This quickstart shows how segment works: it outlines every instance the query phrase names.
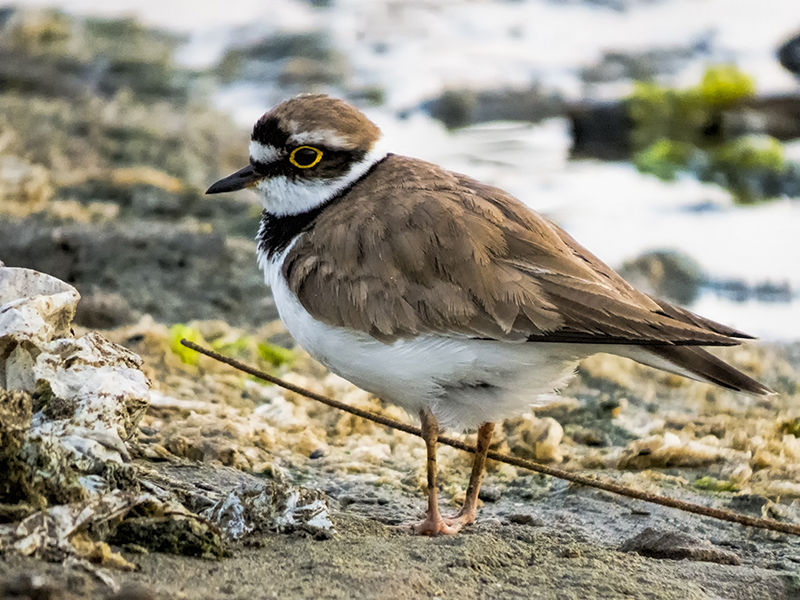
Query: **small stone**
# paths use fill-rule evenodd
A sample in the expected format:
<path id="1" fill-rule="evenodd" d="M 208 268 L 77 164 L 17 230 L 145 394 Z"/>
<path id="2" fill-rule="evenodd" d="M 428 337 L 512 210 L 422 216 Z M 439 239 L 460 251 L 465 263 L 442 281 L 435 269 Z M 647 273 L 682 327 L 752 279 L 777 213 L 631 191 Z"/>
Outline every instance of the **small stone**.
<path id="1" fill-rule="evenodd" d="M 534 449 L 536 460 L 543 462 L 561 462 L 563 459 L 563 454 L 559 446 L 564 434 L 563 429 L 559 423 L 554 419 L 550 417 L 546 417 L 537 421 L 531 431 L 531 438 L 535 440 Z"/>
<path id="2" fill-rule="evenodd" d="M 124 584 L 123 584 L 119 592 L 111 598 L 114 600 L 155 600 L 156 596 L 152 590 L 142 584 L 129 582 Z"/>
<path id="3" fill-rule="evenodd" d="M 731 498 L 728 504 L 729 508 L 738 512 L 745 512 L 759 516 L 762 516 L 763 509 L 771 503 L 768 498 L 755 494 L 740 494 Z"/>
<path id="4" fill-rule="evenodd" d="M 479 499 L 485 502 L 494 503 L 499 501 L 501 497 L 501 493 L 498 488 L 490 487 L 482 487 L 479 493 Z"/>
<path id="5" fill-rule="evenodd" d="M 646 557 L 660 559 L 700 561 L 731 565 L 738 565 L 742 562 L 737 554 L 720 548 L 712 544 L 707 540 L 703 540 L 687 534 L 676 532 L 665 532 L 648 527 L 637 535 L 623 543 L 619 550 L 623 552 L 635 552 Z"/>
<path id="6" fill-rule="evenodd" d="M 511 523 L 521 525 L 525 525 L 535 527 L 542 526 L 543 522 L 531 515 L 527 514 L 512 514 L 507 517 L 507 520 Z"/>

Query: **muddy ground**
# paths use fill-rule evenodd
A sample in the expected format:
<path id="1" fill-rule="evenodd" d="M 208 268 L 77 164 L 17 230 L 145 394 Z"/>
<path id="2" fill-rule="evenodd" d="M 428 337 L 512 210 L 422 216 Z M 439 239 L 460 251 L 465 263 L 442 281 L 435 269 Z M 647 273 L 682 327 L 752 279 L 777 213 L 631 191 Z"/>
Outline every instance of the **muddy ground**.
<path id="1" fill-rule="evenodd" d="M 348 491 L 348 507 L 339 499 L 333 518 L 338 533 L 331 539 L 318 541 L 302 535 L 277 534 L 257 536 L 231 548 L 231 557 L 215 561 L 160 554 L 124 555 L 140 567 L 138 572 L 112 574 L 123 588 L 117 597 L 86 574 L 56 565 L 9 556 L 0 564 L 0 571 L 8 598 L 26 582 L 20 576 L 42 575 L 54 592 L 27 596 L 41 598 L 328 598 L 522 598 L 782 599 L 800 597 L 800 545 L 796 539 L 714 522 L 624 500 L 590 490 L 534 481 L 529 477 L 520 482 L 520 489 L 542 489 L 535 501 L 510 496 L 484 508 L 481 520 L 456 537 L 420 538 L 389 523 L 416 517 L 423 507 L 419 495 L 379 492 L 364 486 L 348 486 L 346 481 L 329 484 Z M 734 565 L 688 560 L 656 559 L 619 551 L 620 543 L 649 526 L 661 532 L 685 531 L 713 542 L 722 557 L 735 554 L 742 563 Z M 186 481 L 201 478 L 207 484 L 220 475 L 220 471 L 185 464 L 172 472 Z"/>
<path id="2" fill-rule="evenodd" d="M 800 538 L 719 522 L 577 486 L 504 465 L 489 463 L 479 522 L 455 537 L 419 538 L 407 528 L 424 513 L 424 447 L 420 440 L 344 415 L 187 353 L 176 342 L 185 335 L 319 392 L 406 421 L 408 416 L 329 374 L 297 349 L 279 323 L 255 263 L 253 239 L 259 208 L 249 195 L 204 198 L 204 186 L 246 163 L 247 135 L 192 92 L 205 75 L 174 68 L 170 54 L 179 40 L 128 21 L 80 23 L 66 15 L 39 13 L 0 24 L 0 73 L 6 86 L 0 93 L 0 259 L 8 265 L 39 269 L 74 284 L 82 294 L 75 330 L 78 336 L 92 329 L 140 354 L 153 387 L 152 403 L 129 450 L 143 473 L 160 473 L 200 497 L 220 497 L 245 482 L 281 482 L 324 490 L 337 532 L 320 540 L 306 533 L 259 532 L 229 545 L 227 558 L 207 559 L 148 551 L 140 544 L 114 545 L 137 571 L 106 571 L 120 591 L 74 564 L 48 563 L 7 553 L 0 557 L 0 598 L 271 598 L 775 598 L 800 598 Z M 800 344 L 750 346 L 720 351 L 725 358 L 780 392 L 768 401 L 752 399 L 600 355 L 584 363 L 576 379 L 550 407 L 506 422 L 496 433 L 495 449 L 654 492 L 749 514 L 800 523 Z M 440 449 L 442 503 L 453 512 L 464 497 L 470 459 L 453 449 Z M 99 55 L 112 62 L 99 79 L 89 67 Z M 109 38 L 121 55 L 108 57 Z"/>

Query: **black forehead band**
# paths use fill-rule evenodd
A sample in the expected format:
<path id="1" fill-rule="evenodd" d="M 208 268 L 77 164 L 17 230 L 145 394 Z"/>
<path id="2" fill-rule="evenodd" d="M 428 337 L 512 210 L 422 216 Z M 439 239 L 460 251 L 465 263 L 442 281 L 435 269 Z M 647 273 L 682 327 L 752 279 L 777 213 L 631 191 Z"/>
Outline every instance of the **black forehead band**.
<path id="1" fill-rule="evenodd" d="M 282 129 L 277 118 L 272 117 L 263 118 L 258 121 L 254 127 L 251 137 L 251 139 L 265 145 L 270 145 L 277 148 L 286 147 L 290 136 L 290 133 Z"/>

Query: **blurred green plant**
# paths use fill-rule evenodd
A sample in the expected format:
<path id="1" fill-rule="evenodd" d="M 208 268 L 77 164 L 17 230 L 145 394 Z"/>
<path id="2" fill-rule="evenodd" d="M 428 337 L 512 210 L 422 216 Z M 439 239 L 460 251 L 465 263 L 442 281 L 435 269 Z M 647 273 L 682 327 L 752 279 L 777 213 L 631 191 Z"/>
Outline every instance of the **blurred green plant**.
<path id="1" fill-rule="evenodd" d="M 268 342 L 259 340 L 252 336 L 242 336 L 235 339 L 225 336 L 207 340 L 199 329 L 186 324 L 173 324 L 169 330 L 169 347 L 185 364 L 199 365 L 200 354 L 183 346 L 180 342 L 184 338 L 199 345 L 208 346 L 219 353 L 239 359 L 256 363 L 262 369 L 272 369 L 285 366 L 290 368 L 296 357 L 295 352 Z"/>
<path id="2" fill-rule="evenodd" d="M 262 342 L 257 344 L 258 353 L 261 358 L 276 367 L 284 365 L 291 366 L 295 359 L 295 353 L 291 350 L 272 344 L 266 342 Z"/>
<path id="3" fill-rule="evenodd" d="M 732 481 L 722 481 L 710 476 L 705 476 L 695 481 L 694 486 L 699 489 L 716 492 L 735 492 L 739 489 L 736 483 Z"/>
<path id="4" fill-rule="evenodd" d="M 680 173 L 692 173 L 703 181 L 716 183 L 728 189 L 739 204 L 750 204 L 780 195 L 785 183 L 795 175 L 785 160 L 781 143 L 768 136 L 747 136 L 725 140 L 723 128 L 723 111 L 733 108 L 740 102 L 755 95 L 754 80 L 734 65 L 716 65 L 708 68 L 699 84 L 684 90 L 667 88 L 651 82 L 637 82 L 628 101 L 629 113 L 634 123 L 632 141 L 634 150 L 632 162 L 642 172 L 652 174 L 666 181 L 673 181 Z"/>
<path id="5" fill-rule="evenodd" d="M 767 198 L 777 196 L 780 191 L 780 180 L 787 169 L 782 146 L 776 139 L 765 136 L 746 136 L 722 144 L 709 152 L 710 161 L 704 179 L 718 182 L 732 192 L 740 204 L 752 204 Z"/>
<path id="6" fill-rule="evenodd" d="M 792 419 L 786 420 L 779 424 L 778 431 L 783 434 L 789 434 L 794 436 L 800 438 L 800 416 Z"/>
<path id="7" fill-rule="evenodd" d="M 182 339 L 185 339 L 199 345 L 206 345 L 206 342 L 201 333 L 196 329 L 184 324 L 173 324 L 169 330 L 169 346 L 173 353 L 177 355 L 183 363 L 198 366 L 201 354 L 184 346 L 180 343 Z"/>
<path id="8" fill-rule="evenodd" d="M 755 96 L 756 90 L 754 80 L 734 65 L 715 65 L 707 69 L 697 90 L 705 105 L 711 107 L 729 107 L 744 98 Z"/>
<path id="9" fill-rule="evenodd" d="M 675 179 L 678 173 L 685 170 L 695 150 L 694 146 L 687 142 L 683 142 L 662 138 L 652 144 L 643 150 L 634 154 L 633 159 L 634 164 L 640 172 L 652 174 L 666 181 L 671 181 Z"/>

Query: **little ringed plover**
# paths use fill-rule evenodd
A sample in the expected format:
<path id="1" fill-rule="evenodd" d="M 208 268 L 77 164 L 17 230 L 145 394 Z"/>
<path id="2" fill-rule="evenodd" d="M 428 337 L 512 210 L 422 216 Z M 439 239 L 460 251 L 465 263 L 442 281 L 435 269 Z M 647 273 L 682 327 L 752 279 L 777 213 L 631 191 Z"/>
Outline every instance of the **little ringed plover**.
<path id="1" fill-rule="evenodd" d="M 738 391 L 762 395 L 772 393 L 765 386 L 705 351 L 702 346 L 735 346 L 751 336 L 639 292 L 563 230 L 504 191 L 421 160 L 379 151 L 380 129 L 356 108 L 326 95 L 303 95 L 279 104 L 260 118 L 252 131 L 249 165 L 209 187 L 209 195 L 252 187 L 260 197 L 264 208 L 258 236 L 258 256 L 281 318 L 297 342 L 328 369 L 381 398 L 420 416 L 428 457 L 428 510 L 416 532 L 429 535 L 449 534 L 474 521 L 484 462 L 495 422 L 548 402 L 547 396 L 567 383 L 580 360 L 601 351 L 629 358 L 640 363 Z M 441 517 L 438 506 L 436 478 L 436 443 L 439 425 L 478 430 L 478 447 L 463 509 L 453 517 Z"/>

